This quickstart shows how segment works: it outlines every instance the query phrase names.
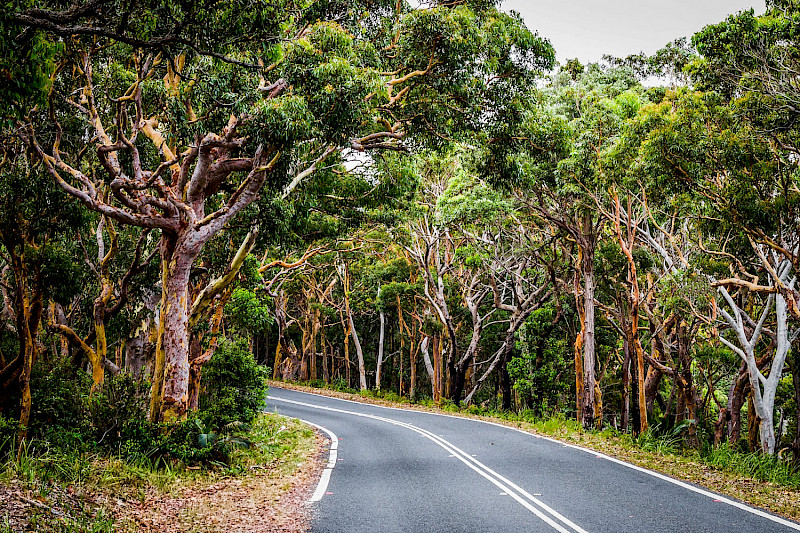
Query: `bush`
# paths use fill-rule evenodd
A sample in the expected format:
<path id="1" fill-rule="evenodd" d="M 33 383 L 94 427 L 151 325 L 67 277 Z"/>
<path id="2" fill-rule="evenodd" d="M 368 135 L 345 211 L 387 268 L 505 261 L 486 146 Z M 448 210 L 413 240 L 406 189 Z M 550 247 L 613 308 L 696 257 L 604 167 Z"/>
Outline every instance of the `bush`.
<path id="1" fill-rule="evenodd" d="M 97 453 L 118 455 L 122 460 L 138 463 L 143 461 L 154 466 L 176 460 L 186 463 L 226 461 L 232 449 L 249 445 L 249 441 L 243 436 L 265 402 L 267 369 L 258 365 L 250 352 L 246 341 L 222 344 L 204 370 L 199 413 L 190 414 L 188 419 L 172 424 L 153 424 L 148 420 L 149 384 L 126 373 L 117 375 L 107 374 L 101 388 L 90 395 L 91 380 L 85 372 L 75 369 L 69 360 L 39 360 L 35 366 L 31 381 L 32 397 L 31 421 L 28 434 L 35 454 L 49 453 L 77 458 Z M 13 412 L 6 417 L 0 417 L 0 453 L 11 451 L 18 428 L 17 418 Z"/>
<path id="2" fill-rule="evenodd" d="M 202 388 L 199 400 L 199 417 L 205 426 L 215 431 L 235 423 L 250 424 L 264 405 L 267 388 L 266 381 L 268 377 L 267 369 L 256 362 L 246 340 L 241 339 L 234 342 L 224 342 L 203 369 Z"/>
<path id="3" fill-rule="evenodd" d="M 151 424 L 147 417 L 149 384 L 126 373 L 115 375 L 107 373 L 100 389 L 90 394 L 91 380 L 85 372 L 74 369 L 68 360 L 41 360 L 35 365 L 31 380 L 32 408 L 29 438 L 45 443 L 51 448 L 68 453 L 108 452 L 118 454 L 126 459 L 136 459 L 149 456 L 164 448 L 164 438 L 160 426 Z"/>
<path id="4" fill-rule="evenodd" d="M 94 438 L 88 406 L 91 380 L 85 372 L 77 371 L 65 360 L 40 360 L 34 367 L 31 378 L 32 408 L 29 429 L 29 436 L 47 441 L 57 448 L 84 451 L 90 447 Z"/>
<path id="5" fill-rule="evenodd" d="M 93 438 L 98 448 L 114 452 L 128 459 L 146 456 L 159 446 L 159 428 L 148 421 L 148 404 L 149 384 L 124 372 L 117 375 L 106 375 L 102 388 L 88 398 L 89 415 L 93 430 Z"/>

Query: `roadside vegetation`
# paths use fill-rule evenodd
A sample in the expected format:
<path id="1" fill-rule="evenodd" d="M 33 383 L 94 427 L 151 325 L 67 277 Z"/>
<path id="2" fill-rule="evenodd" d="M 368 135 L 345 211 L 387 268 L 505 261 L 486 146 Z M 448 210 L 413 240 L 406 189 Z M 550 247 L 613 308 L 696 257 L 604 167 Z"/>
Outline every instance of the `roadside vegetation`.
<path id="1" fill-rule="evenodd" d="M 77 453 L 68 450 L 36 449 L 37 442 L 33 441 L 18 458 L 8 459 L 0 471 L 0 493 L 4 503 L 0 520 L 0 532 L 30 531 L 83 532 L 172 531 L 248 531 L 303 530 L 307 519 L 300 503 L 308 496 L 306 489 L 316 474 L 314 465 L 319 446 L 317 439 L 309 428 L 289 419 L 264 413 L 257 416 L 247 434 L 248 446 L 239 446 L 228 455 L 226 463 L 207 464 L 169 460 L 157 466 L 147 460 L 133 461 L 117 456 Z M 231 493 L 238 497 L 231 502 Z"/>
<path id="2" fill-rule="evenodd" d="M 207 380 L 197 412 L 179 424 L 151 423 L 147 417 L 147 386 L 125 374 L 107 377 L 100 389 L 88 395 L 87 376 L 59 365 L 42 368 L 32 376 L 35 410 L 25 443 L 16 447 L 17 425 L 4 420 L 0 470 L 0 493 L 4 502 L 0 516 L 0 531 L 84 531 L 189 530 L 208 520 L 208 530 L 220 530 L 222 525 L 214 522 L 214 510 L 227 504 L 224 497 L 213 497 L 225 489 L 226 480 L 235 479 L 246 486 L 245 493 L 273 511 L 273 515 L 261 517 L 262 523 L 250 524 L 257 531 L 276 525 L 275 506 L 306 462 L 313 471 L 318 444 L 311 429 L 276 415 L 262 412 L 266 390 L 266 371 L 255 362 L 247 346 L 240 344 L 223 344 L 206 367 Z M 247 516 L 227 524 L 230 528 L 247 522 Z M 303 519 L 295 507 L 291 520 Z"/>
<path id="3" fill-rule="evenodd" d="M 63 397 L 56 393 L 40 398 L 39 407 L 59 408 L 59 417 L 48 420 L 46 429 L 33 428 L 23 447 L 13 447 L 13 437 L 4 441 L 3 461 L 0 465 L 0 494 L 4 502 L 0 515 L 0 531 L 84 531 L 88 532 L 156 530 L 163 531 L 232 530 L 267 531 L 290 524 L 290 528 L 302 529 L 305 518 L 296 501 L 304 497 L 309 475 L 313 475 L 319 446 L 316 435 L 306 426 L 282 417 L 259 411 L 263 401 L 242 405 L 230 396 L 228 406 L 249 415 L 230 419 L 230 413 L 202 409 L 180 426 L 153 425 L 142 416 L 143 407 L 126 412 L 130 405 L 117 409 L 107 403 L 103 414 L 114 428 L 76 428 L 76 419 L 96 414 L 108 397 L 124 385 L 112 377 L 87 405 L 62 405 Z M 244 386 L 223 385 L 239 396 L 265 397 L 263 378 Z M 225 497 L 233 479 L 240 496 L 247 498 L 248 508 L 239 509 Z M 240 512 L 243 516 L 219 522 L 220 513 Z M 107 441 L 93 432 L 104 431 Z M 216 362 L 208 363 L 212 374 Z"/>

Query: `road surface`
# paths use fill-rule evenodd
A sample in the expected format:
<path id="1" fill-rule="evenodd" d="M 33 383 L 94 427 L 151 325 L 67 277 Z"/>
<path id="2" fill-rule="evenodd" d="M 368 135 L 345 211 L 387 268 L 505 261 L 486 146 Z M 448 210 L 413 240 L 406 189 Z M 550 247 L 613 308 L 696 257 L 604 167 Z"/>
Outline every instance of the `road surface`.
<path id="1" fill-rule="evenodd" d="M 597 453 L 499 425 L 458 417 L 376 406 L 272 387 L 267 398 L 267 409 L 319 426 L 331 438 L 329 460 L 312 502 L 312 533 L 401 532 L 405 533 L 536 532 L 586 533 L 661 532 L 767 532 L 772 533 L 800 531 L 799 525 L 738 502 Z"/>

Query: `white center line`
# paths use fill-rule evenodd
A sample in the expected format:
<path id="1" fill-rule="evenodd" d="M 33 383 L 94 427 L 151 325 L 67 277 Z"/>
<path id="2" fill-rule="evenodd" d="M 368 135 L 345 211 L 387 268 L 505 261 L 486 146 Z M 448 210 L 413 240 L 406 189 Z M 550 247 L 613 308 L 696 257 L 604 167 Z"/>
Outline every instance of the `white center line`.
<path id="1" fill-rule="evenodd" d="M 452 454 L 468 467 L 492 483 L 546 523 L 560 533 L 589 533 L 518 486 L 443 438 L 428 431 L 410 424 L 383 417 L 328 407 L 275 397 L 273 395 L 272 400 L 328 411 L 377 420 L 409 429 L 424 436 Z M 526 499 L 538 506 L 531 505 Z M 563 524 L 571 529 L 566 529 Z M 327 468 L 325 472 L 331 472 Z M 555 521 L 560 521 L 562 525 Z"/>

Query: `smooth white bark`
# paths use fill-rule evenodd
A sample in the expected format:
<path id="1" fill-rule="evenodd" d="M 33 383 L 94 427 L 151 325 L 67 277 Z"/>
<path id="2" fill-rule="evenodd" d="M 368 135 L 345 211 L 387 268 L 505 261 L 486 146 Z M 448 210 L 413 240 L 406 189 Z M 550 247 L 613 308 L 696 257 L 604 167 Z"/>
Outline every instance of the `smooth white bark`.
<path id="1" fill-rule="evenodd" d="M 788 309 L 786 299 L 780 294 L 768 296 L 767 302 L 750 334 L 745 326 L 745 311 L 735 303 L 726 287 L 719 287 L 718 291 L 722 295 L 730 310 L 720 307 L 720 313 L 737 338 L 738 346 L 723 337 L 719 339 L 745 362 L 752 391 L 754 408 L 759 421 L 760 445 L 764 453 L 771 454 L 775 453 L 774 408 L 775 396 L 791 346 L 788 328 Z M 758 368 L 755 349 L 760 339 L 766 320 L 775 306 L 776 330 L 776 348 L 768 376 L 764 376 Z M 787 260 L 779 264 L 777 283 L 786 283 L 792 266 Z M 787 283 L 792 289 L 797 281 L 795 276 Z"/>
<path id="2" fill-rule="evenodd" d="M 376 381 L 375 388 L 380 391 L 381 385 L 381 372 L 384 356 L 385 330 L 386 319 L 384 311 L 380 308 L 379 312 L 380 326 L 378 350 L 376 369 Z M 378 300 L 380 300 L 381 290 L 379 287 L 378 292 Z"/>
<path id="3" fill-rule="evenodd" d="M 426 369 L 432 384 L 434 383 L 435 377 L 435 373 L 433 365 L 430 356 L 428 348 L 429 342 L 429 337 L 424 337 L 420 345 L 420 350 L 422 354 Z"/>

